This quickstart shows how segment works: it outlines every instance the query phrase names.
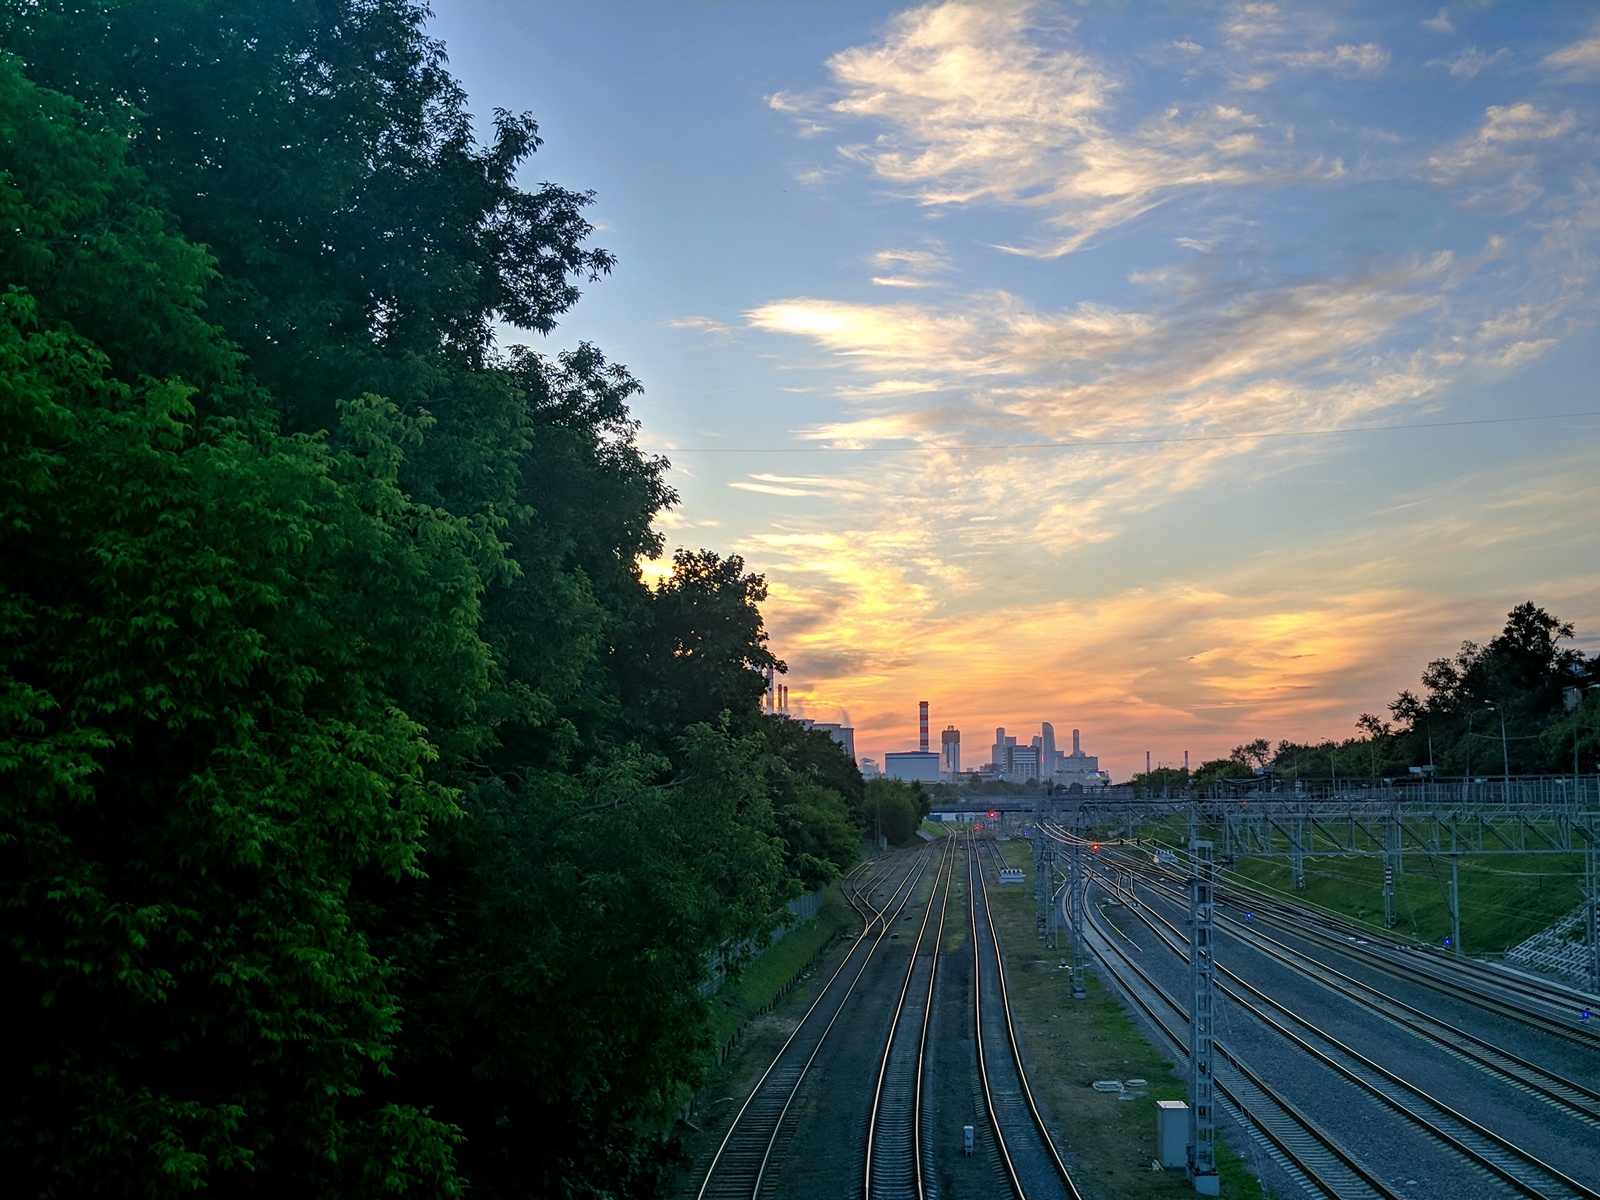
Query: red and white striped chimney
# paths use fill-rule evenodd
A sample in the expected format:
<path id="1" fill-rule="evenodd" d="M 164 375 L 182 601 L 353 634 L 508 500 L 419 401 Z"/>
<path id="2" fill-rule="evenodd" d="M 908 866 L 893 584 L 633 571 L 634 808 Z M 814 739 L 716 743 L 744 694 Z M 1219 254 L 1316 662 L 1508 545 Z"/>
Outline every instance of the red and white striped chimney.
<path id="1" fill-rule="evenodd" d="M 930 749 L 929 722 L 929 702 L 925 700 L 919 702 L 920 748 L 921 753 L 928 753 Z"/>

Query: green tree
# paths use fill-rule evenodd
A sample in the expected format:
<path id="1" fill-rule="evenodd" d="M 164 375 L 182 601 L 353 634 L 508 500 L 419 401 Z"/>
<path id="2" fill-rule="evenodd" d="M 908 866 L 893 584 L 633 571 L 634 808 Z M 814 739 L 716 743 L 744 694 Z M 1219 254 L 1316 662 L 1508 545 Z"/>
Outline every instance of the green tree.
<path id="1" fill-rule="evenodd" d="M 881 834 L 893 845 L 911 844 L 922 819 L 931 811 L 931 804 L 926 792 L 919 783 L 880 777 L 865 782 L 865 805 L 869 834 Z"/>
<path id="2" fill-rule="evenodd" d="M 499 112 L 483 146 L 419 4 L 406 1 L 0 0 L 0 39 L 32 77 L 76 102 L 6 75 L 4 271 L 13 292 L 6 534 L 21 550 L 6 653 L 24 750 L 45 706 L 121 685 L 150 719 L 69 768 L 95 823 L 138 790 L 136 837 L 113 821 L 93 845 L 59 817 L 89 876 L 172 925 L 181 944 L 231 947 L 226 986 L 198 992 L 184 973 L 155 1007 L 225 1040 L 247 1006 L 286 1048 L 243 1069 L 199 1038 L 162 1057 L 169 1091 L 201 1079 L 200 1132 L 156 1121 L 112 1131 L 94 1165 L 8 1141 L 37 1170 L 83 1171 L 65 1191 L 143 1187 L 150 1155 L 170 1152 L 174 1179 L 241 1192 L 449 1191 L 464 1180 L 478 1194 L 646 1192 L 669 1151 L 661 1119 L 704 1059 L 698 974 L 717 945 L 761 933 L 787 896 L 849 864 L 857 793 L 846 769 L 761 728 L 760 670 L 775 667 L 759 612 L 766 584 L 736 557 L 680 550 L 670 579 L 651 589 L 640 565 L 663 549 L 653 521 L 674 500 L 663 461 L 636 448 L 632 375 L 588 344 L 553 358 L 494 345 L 497 325 L 546 332 L 613 260 L 587 243 L 586 194 L 515 181 L 539 141 L 531 118 Z M 106 986 L 76 1042 L 66 1018 L 8 1071 L 44 1080 L 70 1060 L 138 1076 L 165 1034 L 144 999 Z M 49 945 L 53 909 L 17 903 L 7 945 Z M 54 820 L 25 789 L 11 818 L 42 847 Z M 56 865 L 16 862 L 36 901 Z M 16 1104 L 66 1105 L 87 1074 L 47 1101 L 23 1088 Z M 562 1154 L 532 1161 L 535 1138 L 558 1141 Z M 314 979 L 266 966 L 287 953 Z M 218 799 L 185 790 L 213 771 Z M 45 973 L 18 985 L 59 999 Z M 242 871 L 239 914 L 221 901 Z M 591 937 L 610 965 L 585 960 Z"/>
<path id="3" fill-rule="evenodd" d="M 416 1106 L 382 1101 L 368 1090 L 389 1067 L 398 1018 L 385 967 L 348 915 L 348 896 L 362 873 L 395 880 L 416 873 L 429 829 L 456 814 L 455 795 L 427 775 L 435 751 L 424 728 L 395 700 L 399 675 L 438 681 L 452 704 L 470 708 L 487 678 L 487 656 L 475 633 L 483 530 L 408 500 L 397 475 L 417 427 L 375 398 L 343 405 L 338 444 L 279 436 L 258 424 L 197 421 L 197 406 L 252 412 L 257 394 L 224 341 L 198 316 L 207 260 L 179 238 L 125 158 L 123 133 L 65 98 L 30 85 L 0 56 L 0 193 L 10 285 L 0 302 L 0 552 L 9 566 L 0 587 L 0 967 L 23 1028 L 0 1055 L 0 1137 L 11 1185 L 30 1195 L 156 1194 L 212 1188 L 235 1194 L 355 1196 L 409 1190 L 455 1194 L 454 1131 Z M 193 380 L 160 370 L 168 362 L 194 371 Z"/>

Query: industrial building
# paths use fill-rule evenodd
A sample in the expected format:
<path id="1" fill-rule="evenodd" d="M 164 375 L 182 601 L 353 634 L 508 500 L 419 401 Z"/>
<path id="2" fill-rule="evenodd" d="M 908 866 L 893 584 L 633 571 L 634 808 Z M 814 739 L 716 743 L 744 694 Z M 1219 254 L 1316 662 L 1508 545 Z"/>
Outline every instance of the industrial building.
<path id="1" fill-rule="evenodd" d="M 1051 776 L 1052 781 L 1059 787 L 1079 786 L 1085 789 L 1106 787 L 1110 785 L 1110 775 L 1100 769 L 1097 756 L 1086 755 L 1082 750 L 1079 729 L 1072 729 L 1072 753 L 1058 758 Z"/>
<path id="2" fill-rule="evenodd" d="M 1073 729 L 1072 753 L 1066 755 L 1056 748 L 1054 729 L 1050 722 L 1042 722 L 1040 734 L 1032 737 L 1030 746 L 1019 746 L 1017 737 L 1007 735 L 1003 727 L 997 728 L 995 742 L 992 748 L 992 772 L 1001 779 L 1012 782 L 1045 782 L 1061 787 L 1095 788 L 1109 786 L 1109 776 L 1100 770 L 1097 757 L 1082 752 L 1080 730 Z"/>
<path id="3" fill-rule="evenodd" d="M 826 732 L 841 746 L 853 762 L 856 758 L 854 739 L 854 728 L 836 723 L 818 722 L 802 718 L 797 722 L 804 727 Z"/>
<path id="4" fill-rule="evenodd" d="M 936 753 L 917 751 L 887 752 L 884 757 L 884 773 L 890 778 L 908 781 L 935 783 L 940 782 L 940 756 Z"/>
<path id="5" fill-rule="evenodd" d="M 919 701 L 919 747 L 918 751 L 890 752 L 884 755 L 884 773 L 890 778 L 911 781 L 938 783 L 941 777 L 941 754 L 931 753 L 929 731 L 929 701 Z"/>
<path id="6" fill-rule="evenodd" d="M 960 740 L 960 731 L 953 726 L 947 726 L 941 733 L 940 765 L 942 774 L 946 781 L 955 782 L 961 771 Z"/>

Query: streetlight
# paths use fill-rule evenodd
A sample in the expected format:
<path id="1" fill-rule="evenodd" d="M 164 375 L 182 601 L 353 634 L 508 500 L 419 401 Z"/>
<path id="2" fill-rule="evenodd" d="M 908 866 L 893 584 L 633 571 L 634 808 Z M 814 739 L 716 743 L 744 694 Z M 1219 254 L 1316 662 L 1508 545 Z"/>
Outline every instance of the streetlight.
<path id="1" fill-rule="evenodd" d="M 1499 709 L 1494 702 L 1485 699 L 1484 704 L 1486 708 L 1499 716 L 1502 736 L 1503 762 L 1505 793 L 1501 799 L 1507 799 L 1509 795 L 1509 768 L 1508 745 L 1503 710 Z"/>
<path id="2" fill-rule="evenodd" d="M 1466 751 L 1465 776 L 1463 782 L 1463 800 L 1470 798 L 1471 781 L 1471 772 L 1470 768 L 1472 744 L 1471 742 L 1473 721 L 1475 717 L 1475 711 L 1469 709 L 1467 731 L 1465 741 Z"/>

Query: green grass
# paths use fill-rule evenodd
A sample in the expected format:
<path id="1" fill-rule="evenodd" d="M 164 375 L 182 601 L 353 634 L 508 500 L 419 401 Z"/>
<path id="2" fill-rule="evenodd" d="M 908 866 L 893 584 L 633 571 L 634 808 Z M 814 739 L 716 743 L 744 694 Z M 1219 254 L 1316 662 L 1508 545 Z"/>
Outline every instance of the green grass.
<path id="1" fill-rule="evenodd" d="M 932 821 L 926 818 L 921 821 L 921 829 L 937 837 L 949 836 L 950 827 L 944 823 Z"/>
<path id="2" fill-rule="evenodd" d="M 1582 901 L 1582 859 L 1576 854 L 1503 854 L 1476 856 L 1462 853 L 1458 866 L 1461 894 L 1462 949 L 1469 954 L 1499 955 L 1576 908 Z M 1241 854 L 1235 866 L 1220 873 L 1224 881 L 1232 874 L 1251 884 L 1383 929 L 1382 858 L 1378 856 L 1306 855 L 1306 889 L 1296 892 L 1292 886 L 1292 868 L 1287 857 L 1253 858 Z M 1450 863 L 1448 856 L 1429 857 L 1407 854 L 1403 872 L 1395 876 L 1397 936 L 1439 945 L 1452 930 L 1449 913 Z M 1179 819 L 1142 829 L 1146 846 L 1155 843 L 1181 852 L 1187 840 L 1187 825 Z M 1200 835 L 1212 838 L 1219 855 L 1223 852 L 1219 829 L 1203 826 Z"/>
<path id="3" fill-rule="evenodd" d="M 746 964 L 736 977 L 730 978 L 713 998 L 713 1024 L 714 1046 L 721 1047 L 751 1018 L 767 1010 L 787 989 L 815 955 L 853 922 L 852 914 L 836 883 L 828 888 L 818 915 L 788 932 L 783 939 Z"/>
<path id="4" fill-rule="evenodd" d="M 1501 953 L 1542 929 L 1581 903 L 1581 858 L 1575 854 L 1505 855 L 1460 858 L 1462 950 L 1483 955 Z M 1383 863 L 1379 857 L 1309 857 L 1305 858 L 1306 889 L 1294 892 L 1289 860 L 1240 858 L 1233 871 L 1250 883 L 1341 914 L 1382 929 L 1384 918 L 1382 890 Z M 1421 942 L 1441 943 L 1451 930 L 1448 900 L 1451 873 L 1448 857 L 1406 856 L 1405 871 L 1395 877 L 1397 923 L 1394 932 Z"/>

